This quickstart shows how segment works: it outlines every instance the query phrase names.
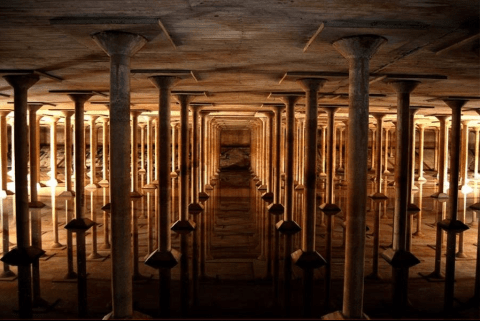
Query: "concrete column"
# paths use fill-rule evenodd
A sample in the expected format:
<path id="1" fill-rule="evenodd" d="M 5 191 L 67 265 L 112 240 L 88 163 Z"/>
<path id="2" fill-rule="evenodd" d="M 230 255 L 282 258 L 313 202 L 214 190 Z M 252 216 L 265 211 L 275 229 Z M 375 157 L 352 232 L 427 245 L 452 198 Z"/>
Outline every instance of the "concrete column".
<path id="1" fill-rule="evenodd" d="M 8 150 L 8 140 L 7 127 L 7 123 L 6 116 L 12 112 L 9 110 L 0 111 L 0 158 L 1 180 L 1 186 L 2 196 L 13 195 L 14 193 L 8 190 L 7 186 L 8 178 L 7 174 L 8 170 L 8 156 L 7 158 Z M 13 158 L 12 163 L 13 165 Z"/>
<path id="2" fill-rule="evenodd" d="M 266 112 L 267 120 L 267 136 L 266 134 L 267 144 L 268 148 L 265 150 L 270 151 L 266 155 L 266 181 L 265 181 L 267 189 L 265 193 L 262 194 L 262 199 L 268 203 L 272 203 L 274 198 L 274 168 L 273 159 L 274 135 L 274 113 L 270 111 Z"/>
<path id="3" fill-rule="evenodd" d="M 15 199 L 17 247 L 3 255 L 2 261 L 11 265 L 18 265 L 18 309 L 20 318 L 32 318 L 32 287 L 31 264 L 36 259 L 44 253 L 44 251 L 30 246 L 30 238 L 29 215 L 27 179 L 28 173 L 28 157 L 26 145 L 28 147 L 27 120 L 27 95 L 28 89 L 36 83 L 39 79 L 38 75 L 30 74 L 25 75 L 12 75 L 4 76 L 5 80 L 14 88 L 14 128 L 13 139 L 15 143 Z M 9 262 L 10 255 L 15 257 L 21 255 L 20 261 L 25 263 L 19 264 L 21 262 Z M 33 250 L 37 252 L 33 257 L 27 254 L 27 250 Z"/>
<path id="4" fill-rule="evenodd" d="M 343 139 L 344 128 L 340 127 L 338 128 L 339 132 L 339 141 L 338 145 L 339 151 L 339 162 L 338 169 L 339 171 L 343 171 L 344 170 L 343 159 L 343 145 L 344 137 Z"/>
<path id="5" fill-rule="evenodd" d="M 143 112 L 139 111 L 130 111 L 132 121 L 131 138 L 131 172 L 132 176 L 131 181 L 131 188 L 130 197 L 141 197 L 144 195 L 139 191 L 138 175 L 139 177 L 138 168 L 138 117 Z"/>
<path id="6" fill-rule="evenodd" d="M 284 303 L 285 313 L 287 317 L 290 316 L 291 300 L 292 259 L 291 254 L 293 250 L 292 237 L 301 230 L 300 226 L 294 221 L 293 216 L 294 194 L 293 196 L 294 186 L 294 145 L 294 140 L 295 105 L 300 97 L 298 96 L 287 96 L 282 99 L 286 105 L 286 143 L 285 162 L 286 166 L 285 177 L 285 208 L 283 220 L 277 223 L 276 227 L 278 231 L 285 235 L 284 252 Z"/>
<path id="7" fill-rule="evenodd" d="M 90 130 L 90 184 L 84 187 L 87 189 L 96 189 L 101 187 L 97 182 L 96 177 L 96 165 L 97 147 L 98 137 L 97 132 L 97 128 L 95 123 L 99 116 L 91 115 L 90 116 L 89 126 Z"/>
<path id="8" fill-rule="evenodd" d="M 200 138 L 199 142 L 200 154 L 200 159 L 199 172 L 200 170 L 199 179 L 199 190 L 200 188 L 199 196 L 200 201 L 206 201 L 209 197 L 205 190 L 205 186 L 207 181 L 206 170 L 206 116 L 210 113 L 205 111 L 200 111 Z M 203 224 L 202 225 L 202 232 L 203 230 Z M 201 221 L 203 222 L 203 216 Z"/>
<path id="9" fill-rule="evenodd" d="M 371 129 L 372 135 L 371 152 L 371 170 L 375 170 L 375 159 L 376 151 L 375 153 L 376 145 L 376 131 L 377 131 L 375 127 L 372 127 Z"/>
<path id="10" fill-rule="evenodd" d="M 65 118 L 64 135 L 64 143 L 65 165 L 65 191 L 58 196 L 63 197 L 72 197 L 76 195 L 73 189 L 72 178 L 72 166 L 73 160 L 72 153 L 73 155 L 72 148 L 72 130 L 71 117 L 75 112 L 72 110 L 64 110 L 62 112 Z"/>
<path id="11" fill-rule="evenodd" d="M 154 125 L 154 140 L 155 144 L 154 151 L 154 161 L 155 165 L 153 166 L 154 172 L 154 179 L 152 183 L 156 188 L 158 187 L 159 173 L 159 168 L 158 170 L 159 165 L 157 162 L 157 156 L 159 153 L 159 146 L 156 142 L 158 141 L 159 135 L 159 118 L 155 117 L 153 121 Z"/>
<path id="12" fill-rule="evenodd" d="M 140 155 L 141 153 L 140 160 L 140 164 L 141 162 L 140 168 L 138 171 L 139 174 L 142 175 L 146 174 L 145 165 L 145 131 L 146 125 L 145 123 L 141 123 L 139 124 L 140 130 Z"/>
<path id="13" fill-rule="evenodd" d="M 40 180 L 40 170 L 41 172 L 40 163 L 40 131 L 41 125 L 40 127 L 40 122 L 43 117 L 43 115 L 36 115 L 36 141 L 35 145 L 37 146 L 37 153 L 38 157 L 36 158 L 37 170 L 37 189 L 44 187 L 46 187 L 46 184 L 42 183 Z"/>
<path id="14" fill-rule="evenodd" d="M 407 249 L 407 242 L 408 206 L 410 202 L 409 192 L 410 194 L 409 184 L 411 181 L 410 171 L 412 159 L 411 154 L 412 147 L 409 132 L 411 118 L 410 105 L 410 93 L 418 86 L 419 82 L 415 81 L 392 81 L 391 84 L 397 93 L 397 121 L 396 125 L 397 129 L 396 150 L 395 189 L 396 194 L 395 201 L 394 223 L 393 240 L 392 249 L 385 251 L 382 255 L 392 267 L 393 285 L 393 297 L 394 313 L 399 314 L 405 313 L 408 300 L 408 271 L 410 267 L 420 263 Z"/>
<path id="15" fill-rule="evenodd" d="M 468 186 L 468 150 L 469 142 L 468 144 L 469 136 L 469 126 L 472 121 L 462 121 L 462 130 L 461 151 L 461 155 L 460 166 L 461 178 L 460 176 L 462 187 L 462 193 L 467 194 L 473 191 L 471 187 Z"/>
<path id="16" fill-rule="evenodd" d="M 158 249 L 151 254 L 145 261 L 146 264 L 155 268 L 159 269 L 160 279 L 159 305 L 160 309 L 160 314 L 165 317 L 170 316 L 171 276 L 171 268 L 177 265 L 180 258 L 180 253 L 173 249 L 171 243 L 171 234 L 170 227 L 171 223 L 172 207 L 172 183 L 170 162 L 172 157 L 171 150 L 172 139 L 171 132 L 171 117 L 170 96 L 171 88 L 180 79 L 170 76 L 153 76 L 148 78 L 159 90 L 159 101 L 158 135 L 155 143 L 159 151 L 156 155 L 156 160 L 157 170 L 159 177 L 158 197 L 159 213 L 157 218 L 159 230 L 158 237 Z"/>
<path id="17" fill-rule="evenodd" d="M 192 125 L 191 158 L 192 162 L 191 197 L 192 203 L 189 204 L 188 209 L 189 213 L 193 216 L 193 221 L 197 227 L 193 232 L 193 240 L 192 245 L 193 249 L 192 254 L 192 279 L 193 291 L 192 304 L 197 307 L 198 303 L 198 286 L 199 267 L 198 263 L 199 255 L 198 246 L 199 241 L 198 237 L 200 232 L 198 228 L 199 224 L 199 220 L 198 215 L 204 213 L 204 206 L 199 201 L 199 192 L 198 194 L 199 186 L 199 140 L 198 136 L 199 130 L 198 126 L 199 122 L 199 116 L 200 106 L 191 106 L 190 108 L 192 112 Z"/>
<path id="18" fill-rule="evenodd" d="M 190 286 L 188 252 L 188 234 L 195 229 L 195 225 L 188 220 L 188 165 L 189 167 L 188 156 L 189 141 L 188 132 L 188 107 L 193 97 L 185 94 L 175 96 L 180 103 L 180 130 L 179 153 L 179 215 L 180 219 L 172 225 L 172 230 L 180 234 L 180 250 L 182 254 L 180 261 L 181 303 L 181 307 L 182 315 L 187 315 L 189 311 L 190 291 Z"/>
<path id="19" fill-rule="evenodd" d="M 480 127 L 478 126 L 473 128 L 475 129 L 475 152 L 474 169 L 474 173 L 473 175 L 474 179 L 479 179 L 480 177 L 478 170 L 479 160 L 480 146 L 479 141 L 480 143 Z"/>
<path id="20" fill-rule="evenodd" d="M 325 177 L 326 175 L 325 160 L 326 148 L 326 135 L 327 127 L 325 126 L 320 126 L 320 127 L 322 130 L 322 138 L 321 163 L 321 171 L 320 175 L 321 177 Z"/>
<path id="21" fill-rule="evenodd" d="M 13 152 L 15 147 L 15 143 L 13 138 L 14 134 L 14 120 L 12 116 L 8 121 L 8 125 L 9 123 L 11 127 L 11 151 L 12 149 L 11 158 L 11 169 L 8 173 L 8 174 L 12 180 L 13 181 L 14 181 L 15 165 L 15 153 Z"/>
<path id="22" fill-rule="evenodd" d="M 426 180 L 423 175 L 424 174 L 423 170 L 424 164 L 424 135 L 426 124 L 419 123 L 417 126 L 419 130 L 419 175 L 417 179 L 419 181 L 426 181 Z"/>
<path id="23" fill-rule="evenodd" d="M 369 102 L 368 98 L 369 88 L 368 80 L 369 76 L 369 60 L 386 39 L 378 36 L 362 36 L 345 37 L 332 44 L 349 62 L 349 116 L 348 135 L 347 170 L 349 174 L 347 178 L 347 190 L 346 233 L 344 290 L 342 315 L 347 318 L 363 318 L 363 290 L 365 239 L 366 228 L 367 172 L 368 114 Z"/>
<path id="24" fill-rule="evenodd" d="M 285 107 L 283 105 L 275 106 L 275 148 L 271 150 L 275 154 L 274 163 L 274 178 L 273 199 L 273 203 L 268 206 L 268 210 L 270 214 L 275 215 L 283 215 L 284 211 L 284 205 L 280 204 L 281 180 L 281 116 L 282 112 Z"/>
<path id="25" fill-rule="evenodd" d="M 51 117 L 50 118 L 51 122 L 50 123 L 50 179 L 48 183 L 48 185 L 54 187 L 58 185 L 57 172 L 57 125 L 59 118 L 54 116 L 53 116 Z"/>
<path id="26" fill-rule="evenodd" d="M 130 188 L 130 169 L 129 158 L 124 156 L 129 154 L 130 144 L 130 63 L 131 57 L 145 45 L 146 39 L 138 35 L 119 31 L 103 31 L 92 36 L 97 43 L 110 57 L 110 132 L 111 150 L 110 166 L 111 200 L 112 270 L 112 305 L 113 309 L 112 318 L 131 318 L 133 314 L 132 285 L 132 262 L 131 247 L 131 207 L 129 194 Z"/>
<path id="27" fill-rule="evenodd" d="M 390 128 L 385 128 L 385 135 L 384 154 L 384 169 L 383 173 L 384 175 L 388 175 L 391 174 L 389 170 L 388 169 L 388 159 L 389 141 L 389 134 Z"/>
<path id="28" fill-rule="evenodd" d="M 327 136 L 326 173 L 327 175 L 325 188 L 326 192 L 325 203 L 319 207 L 326 216 L 326 247 L 325 251 L 326 255 L 325 276 L 325 305 L 327 309 L 330 307 L 331 289 L 331 276 L 332 268 L 331 264 L 332 258 L 332 243 L 334 223 L 334 216 L 341 211 L 338 205 L 334 204 L 334 188 L 335 166 L 336 135 L 335 134 L 335 113 L 340 109 L 337 107 L 331 107 L 323 109 L 327 112 Z"/>
<path id="29" fill-rule="evenodd" d="M 303 165 L 303 156 L 302 152 L 304 149 L 304 118 L 302 117 L 298 117 L 297 128 L 297 133 L 298 131 L 297 138 L 297 145 L 295 158 L 296 160 L 296 172 L 297 180 L 298 182 L 296 187 L 295 188 L 296 191 L 303 191 L 304 189 L 303 178 L 303 174 L 302 169 L 304 168 Z"/>
<path id="30" fill-rule="evenodd" d="M 456 234 L 464 231 L 468 229 L 466 225 L 457 219 L 458 207 L 458 188 L 459 182 L 460 170 L 461 124 L 461 113 L 462 107 L 466 104 L 467 100 L 443 100 L 452 109 L 451 132 L 451 144 L 449 149 L 450 159 L 449 207 L 447 213 L 447 218 L 439 224 L 447 233 L 446 265 L 445 270 L 445 281 L 444 304 L 444 308 L 447 313 L 453 312 L 455 269 Z"/>
<path id="31" fill-rule="evenodd" d="M 410 106 L 410 117 L 409 130 L 409 134 L 411 138 L 411 146 L 412 146 L 410 150 L 412 159 L 410 168 L 409 173 L 410 180 L 409 185 L 409 197 L 410 203 L 413 203 L 413 195 L 412 190 L 416 190 L 419 188 L 414 185 L 415 175 L 415 170 L 416 164 L 415 160 L 416 156 L 415 150 L 416 152 L 416 135 L 415 124 L 416 126 L 415 116 L 418 111 L 418 108 Z"/>
<path id="32" fill-rule="evenodd" d="M 101 119 L 103 124 L 102 137 L 102 150 L 103 148 L 102 157 L 102 179 L 98 184 L 103 187 L 108 187 L 109 185 L 109 127 L 108 122 L 109 124 L 109 118 L 107 117 L 102 117 Z"/>
<path id="33" fill-rule="evenodd" d="M 438 146 L 439 138 L 439 130 L 437 127 L 433 127 L 434 133 L 434 170 L 438 171 L 439 155 L 439 150 Z M 438 178 L 438 172 L 435 177 Z"/>
<path id="34" fill-rule="evenodd" d="M 284 214 L 284 206 L 281 202 L 281 143 L 282 129 L 281 124 L 282 112 L 285 107 L 282 104 L 275 107 L 275 159 L 274 166 L 275 176 L 274 189 L 273 202 L 267 207 L 269 214 L 276 216 L 273 221 L 276 226 L 279 216 Z M 274 305 L 278 306 L 279 294 L 278 286 L 279 278 L 279 253 L 280 249 L 279 242 L 279 232 L 276 228 L 274 234 L 273 267 L 273 283 Z M 267 228 L 271 229 L 270 224 Z M 263 128 L 263 120 L 262 122 L 262 130 Z"/>
<path id="35" fill-rule="evenodd" d="M 41 108 L 44 104 L 28 103 L 29 115 L 29 129 L 30 153 L 29 157 L 30 161 L 30 199 L 29 208 L 41 208 L 46 205 L 38 200 L 38 175 L 39 169 L 37 160 L 39 157 L 39 147 L 37 143 L 37 118 L 36 114 L 37 110 Z"/>
<path id="36" fill-rule="evenodd" d="M 66 229 L 76 233 L 77 260 L 78 308 L 78 313 L 79 317 L 85 317 L 88 315 L 87 308 L 87 283 L 86 260 L 86 255 L 85 232 L 96 223 L 84 217 L 85 207 L 85 188 L 84 184 L 85 178 L 85 157 L 84 159 L 85 150 L 84 109 L 84 105 L 93 95 L 93 93 L 83 93 L 69 93 L 68 95 L 75 104 L 75 218 L 65 226 Z"/>
<path id="37" fill-rule="evenodd" d="M 153 160 L 153 141 L 152 132 L 153 134 L 152 125 L 152 117 L 147 117 L 147 129 L 146 127 L 147 133 L 147 181 L 146 179 L 147 184 L 143 186 L 143 189 L 154 189 L 155 187 L 152 183 L 154 179 L 153 176 L 153 169 L 154 165 Z"/>
<path id="38" fill-rule="evenodd" d="M 447 185 L 446 178 L 447 180 L 448 158 L 448 138 L 447 140 L 448 131 L 446 123 L 448 118 L 451 117 L 448 115 L 434 115 L 440 121 L 439 138 L 438 144 L 439 150 L 438 165 L 438 192 L 430 196 L 436 198 L 446 197 Z"/>
<path id="39" fill-rule="evenodd" d="M 302 248 L 292 253 L 293 262 L 298 266 L 304 270 L 303 290 L 304 300 L 304 316 L 311 316 L 313 307 L 313 277 L 314 269 L 325 265 L 325 259 L 315 250 L 316 224 L 316 214 L 317 210 L 316 197 L 316 170 L 317 148 L 318 108 L 318 92 L 325 82 L 325 79 L 311 78 L 298 79 L 297 82 L 305 92 L 306 96 L 305 123 L 305 147 L 304 160 L 305 164 L 304 169 L 304 215 L 302 225 L 303 229 L 302 234 Z"/>

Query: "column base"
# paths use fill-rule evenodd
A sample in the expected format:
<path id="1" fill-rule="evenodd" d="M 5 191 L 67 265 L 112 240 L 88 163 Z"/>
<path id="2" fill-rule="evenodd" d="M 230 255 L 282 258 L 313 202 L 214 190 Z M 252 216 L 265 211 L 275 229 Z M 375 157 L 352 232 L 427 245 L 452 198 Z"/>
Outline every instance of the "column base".
<path id="1" fill-rule="evenodd" d="M 381 257 L 394 268 L 409 268 L 415 266 L 421 262 L 410 252 L 403 250 L 398 250 L 396 251 L 390 248 L 381 253 Z"/>
<path id="2" fill-rule="evenodd" d="M 147 184 L 143 186 L 142 189 L 156 189 L 157 187 L 155 185 L 151 184 Z"/>
<path id="3" fill-rule="evenodd" d="M 282 220 L 282 221 L 277 222 L 276 227 L 279 232 L 286 235 L 293 235 L 301 231 L 301 227 L 294 221 L 286 221 Z"/>
<path id="4" fill-rule="evenodd" d="M 323 203 L 325 204 L 320 205 L 319 208 L 325 215 L 335 215 L 341 212 L 341 209 L 335 204 Z"/>
<path id="5" fill-rule="evenodd" d="M 321 317 L 321 320 L 350 320 L 353 318 L 349 318 L 345 317 L 341 311 L 336 311 L 325 315 Z M 370 318 L 365 314 L 363 314 L 361 318 L 358 319 L 361 319 L 370 320 Z M 359 318 L 354 318 L 357 319 Z"/>
<path id="6" fill-rule="evenodd" d="M 188 234 L 194 230 L 195 230 L 195 223 L 187 220 L 186 221 L 178 220 L 172 225 L 171 230 L 179 234 Z"/>
<path id="7" fill-rule="evenodd" d="M 209 194 L 208 194 L 205 192 L 200 192 L 198 197 L 200 201 L 204 202 L 208 200 L 210 198 Z"/>
<path id="8" fill-rule="evenodd" d="M 111 203 L 108 203 L 102 207 L 101 210 L 106 212 L 110 212 L 111 210 Z"/>
<path id="9" fill-rule="evenodd" d="M 468 194 L 474 191 L 473 190 L 469 185 L 463 185 L 462 187 L 461 185 L 460 191 L 464 194 Z"/>
<path id="10" fill-rule="evenodd" d="M 299 191 L 303 191 L 305 187 L 304 186 L 303 184 L 298 184 L 295 188 L 294 190 Z"/>
<path id="11" fill-rule="evenodd" d="M 109 181 L 105 179 L 102 180 L 97 183 L 102 187 L 108 187 L 109 185 Z"/>
<path id="12" fill-rule="evenodd" d="M 151 267 L 158 269 L 162 268 L 166 268 L 170 269 L 176 266 L 180 261 L 181 253 L 174 249 L 167 251 L 162 252 L 157 249 L 148 256 L 145 260 L 145 264 Z"/>
<path id="13" fill-rule="evenodd" d="M 453 221 L 449 219 L 445 219 L 438 223 L 439 227 L 447 232 L 457 233 L 455 234 L 461 233 L 469 229 L 467 225 L 462 222 L 458 220 Z"/>
<path id="14" fill-rule="evenodd" d="M 263 192 L 267 190 L 267 186 L 266 185 L 262 185 L 257 188 L 259 192 L 260 191 Z"/>
<path id="15" fill-rule="evenodd" d="M 43 255 L 47 252 L 37 247 L 29 246 L 30 247 L 19 249 L 17 246 L 5 254 L 1 259 L 5 263 L 9 265 L 16 266 L 27 266 L 38 260 Z"/>
<path id="16" fill-rule="evenodd" d="M 369 195 L 370 198 L 374 200 L 387 200 L 388 198 L 385 194 L 378 192 L 376 193 L 372 193 L 374 194 Z"/>
<path id="17" fill-rule="evenodd" d="M 7 271 L 3 271 L 0 275 L 0 280 L 4 280 L 5 281 L 7 280 L 12 281 L 16 279 L 17 277 L 17 276 L 13 271 L 9 270 Z"/>
<path id="18" fill-rule="evenodd" d="M 138 173 L 142 175 L 145 174 L 146 174 L 146 170 L 142 168 L 143 169 L 139 169 L 138 172 Z"/>
<path id="19" fill-rule="evenodd" d="M 134 310 L 131 317 L 121 318 L 114 317 L 113 312 L 113 311 L 103 317 L 102 320 L 106 320 L 123 319 L 141 320 L 144 319 L 152 319 L 152 317 L 150 316 Z"/>
<path id="20" fill-rule="evenodd" d="M 213 190 L 214 189 L 212 185 L 208 184 L 205 185 L 205 190 Z"/>
<path id="21" fill-rule="evenodd" d="M 270 204 L 267 208 L 270 214 L 275 215 L 282 215 L 284 212 L 284 206 L 282 204 L 278 204 L 279 203 L 275 204 Z"/>
<path id="22" fill-rule="evenodd" d="M 274 196 L 272 192 L 266 192 L 262 194 L 261 197 L 264 201 L 268 203 L 272 203 L 273 201 Z"/>
<path id="23" fill-rule="evenodd" d="M 75 197 L 75 192 L 71 191 L 65 191 L 61 193 L 58 197 Z"/>
<path id="24" fill-rule="evenodd" d="M 448 195 L 444 193 L 443 193 L 438 192 L 433 194 L 429 197 L 436 198 L 439 200 L 439 201 L 443 199 L 444 200 L 448 200 Z"/>
<path id="25" fill-rule="evenodd" d="M 299 267 L 303 269 L 312 269 L 319 268 L 327 264 L 327 263 L 323 257 L 316 251 L 310 252 L 306 252 L 301 249 L 298 250 L 291 254 L 292 260 L 293 263 Z"/>
<path id="26" fill-rule="evenodd" d="M 86 184 L 85 189 L 89 190 L 93 190 L 97 189 L 101 187 L 99 184 L 95 183 L 92 183 L 87 185 Z"/>
<path id="27" fill-rule="evenodd" d="M 201 214 L 204 210 L 204 206 L 198 203 L 190 203 L 188 206 L 188 213 L 192 215 L 194 215 Z"/>
<path id="28" fill-rule="evenodd" d="M 96 223 L 91 220 L 88 218 L 82 218 L 78 219 L 73 219 L 65 225 L 66 229 L 76 233 L 80 232 L 84 232 L 86 231 L 96 224 Z"/>
<path id="29" fill-rule="evenodd" d="M 132 191 L 131 193 L 130 191 L 130 197 L 133 198 L 138 198 L 143 197 L 143 194 L 140 193 L 136 191 Z"/>
<path id="30" fill-rule="evenodd" d="M 173 178 L 177 178 L 178 177 L 178 173 L 174 171 L 170 173 L 170 177 Z"/>
<path id="31" fill-rule="evenodd" d="M 434 271 L 435 272 L 427 273 L 418 273 L 420 276 L 426 279 L 430 282 L 445 282 L 445 276 L 440 272 L 438 273 Z"/>
<path id="32" fill-rule="evenodd" d="M 426 178 L 422 177 L 424 176 L 419 176 L 417 179 L 417 181 L 426 181 Z"/>
<path id="33" fill-rule="evenodd" d="M 46 206 L 47 205 L 42 202 L 38 201 L 32 201 L 34 202 L 29 202 L 29 208 L 42 208 Z"/>
<path id="34" fill-rule="evenodd" d="M 52 249 L 62 249 L 66 248 L 66 246 L 58 242 L 54 242 L 50 247 Z"/>
<path id="35" fill-rule="evenodd" d="M 468 254 L 467 256 L 464 252 L 457 252 L 455 255 L 456 258 L 468 258 Z"/>
<path id="36" fill-rule="evenodd" d="M 92 261 L 102 261 L 108 257 L 103 256 L 96 252 L 92 252 L 91 254 L 87 256 L 87 260 Z"/>
<path id="37" fill-rule="evenodd" d="M 62 183 L 59 180 L 55 179 L 50 179 L 47 183 L 46 182 L 47 186 L 51 187 L 55 187 L 60 183 Z"/>

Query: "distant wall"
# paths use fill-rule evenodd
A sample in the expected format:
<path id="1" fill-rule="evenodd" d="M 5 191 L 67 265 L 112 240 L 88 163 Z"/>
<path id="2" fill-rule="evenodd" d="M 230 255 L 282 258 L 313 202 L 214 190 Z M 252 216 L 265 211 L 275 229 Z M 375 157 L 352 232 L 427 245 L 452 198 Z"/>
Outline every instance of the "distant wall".
<path id="1" fill-rule="evenodd" d="M 220 136 L 220 142 L 222 147 L 249 147 L 251 140 L 251 133 L 249 129 L 241 130 L 230 130 L 226 129 L 221 131 Z"/>
<path id="2" fill-rule="evenodd" d="M 249 129 L 243 130 L 229 130 L 227 129 L 220 132 L 220 142 L 221 146 L 220 151 L 220 168 L 225 169 L 245 169 L 250 167 L 250 153 L 251 133 Z"/>

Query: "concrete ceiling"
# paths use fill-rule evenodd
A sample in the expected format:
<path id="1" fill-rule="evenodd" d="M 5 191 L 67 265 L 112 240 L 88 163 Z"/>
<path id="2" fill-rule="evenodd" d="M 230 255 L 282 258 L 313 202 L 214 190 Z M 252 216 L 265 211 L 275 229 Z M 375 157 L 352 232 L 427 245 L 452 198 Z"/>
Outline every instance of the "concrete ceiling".
<path id="1" fill-rule="evenodd" d="M 393 90 L 380 76 L 396 74 L 419 75 L 434 75 L 433 79 L 418 79 L 423 82 L 412 94 L 412 105 L 431 106 L 436 108 L 422 110 L 418 114 L 450 113 L 450 109 L 438 98 L 448 96 L 480 97 L 480 2 L 469 0 L 405 0 L 401 1 L 315 0 L 264 1 L 252 0 L 232 1 L 202 0 L 166 1 L 72 1 L 19 1 L 11 0 L 0 2 L 0 69 L 31 69 L 41 73 L 41 80 L 29 90 L 29 100 L 54 103 L 56 108 L 74 108 L 66 94 L 52 94 L 50 90 L 75 90 L 86 89 L 109 92 L 109 57 L 91 40 L 91 34 L 102 30 L 117 29 L 140 33 L 150 40 L 132 59 L 131 69 L 191 70 L 194 75 L 181 80 L 173 90 L 186 91 L 204 91 L 208 94 L 195 100 L 214 104 L 210 109 L 227 110 L 230 121 L 237 110 L 242 118 L 261 108 L 262 103 L 280 102 L 280 98 L 268 98 L 270 92 L 302 91 L 297 83 L 288 79 L 282 80 L 286 72 L 334 72 L 340 75 L 324 77 L 329 80 L 321 90 L 320 103 L 348 104 L 348 77 L 341 73 L 348 73 L 348 63 L 330 44 L 344 36 L 363 34 L 378 34 L 388 39 L 371 60 L 371 80 L 370 93 L 379 95 L 370 98 L 371 110 L 395 111 L 396 96 Z M 132 109 L 157 110 L 158 91 L 143 73 L 132 73 L 131 84 Z M 13 89 L 0 77 L 0 108 L 12 108 L 8 103 L 13 100 Z M 86 103 L 86 111 L 106 113 L 105 105 Z M 476 111 L 465 111 L 464 116 L 480 120 Z M 480 108 L 480 100 L 471 100 L 466 107 Z M 95 96 L 90 101 L 107 102 L 109 97 Z M 337 116 L 346 116 L 348 109 L 343 107 Z M 173 110 L 179 109 L 172 102 Z"/>

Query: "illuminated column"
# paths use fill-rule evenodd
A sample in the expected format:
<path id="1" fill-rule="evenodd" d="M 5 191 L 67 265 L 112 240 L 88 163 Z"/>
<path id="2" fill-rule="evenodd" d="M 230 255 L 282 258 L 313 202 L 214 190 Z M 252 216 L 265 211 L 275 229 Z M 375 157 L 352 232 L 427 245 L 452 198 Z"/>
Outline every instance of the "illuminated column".
<path id="1" fill-rule="evenodd" d="M 8 170 L 8 156 L 7 158 L 8 150 L 7 123 L 6 116 L 12 112 L 9 110 L 1 110 L 0 113 L 0 157 L 1 181 L 1 185 L 2 197 L 8 195 L 13 195 L 14 193 L 8 190 L 7 186 L 8 178 L 7 174 Z M 12 160 L 12 169 L 13 167 L 13 158 Z M 12 151 L 12 155 L 14 154 Z M 13 138 L 12 141 L 13 144 Z M 13 152 L 13 146 L 12 149 Z"/>
<path id="2" fill-rule="evenodd" d="M 89 189 L 96 189 L 101 187 L 97 182 L 96 175 L 96 168 L 97 148 L 97 144 L 98 140 L 97 129 L 95 122 L 98 118 L 98 116 L 90 115 L 90 120 L 89 124 L 90 132 L 90 183 L 84 188 Z"/>
<path id="3" fill-rule="evenodd" d="M 366 234 L 367 170 L 368 117 L 369 101 L 369 60 L 385 40 L 385 38 L 373 35 L 344 37 L 332 44 L 349 62 L 349 114 L 348 137 L 347 142 L 348 146 L 347 157 L 347 209 L 345 213 L 346 223 L 345 271 L 342 315 L 346 318 L 364 318 L 363 309 L 365 240 Z"/>
<path id="4" fill-rule="evenodd" d="M 37 127 L 38 125 L 36 112 L 44 105 L 42 104 L 28 103 L 29 113 L 29 138 L 30 154 L 30 195 L 31 201 L 29 204 L 29 208 L 41 208 L 46 205 L 42 202 L 38 201 L 38 190 L 39 186 L 38 182 L 39 174 L 39 146 L 37 142 L 37 138 L 38 134 Z"/>
<path id="5" fill-rule="evenodd" d="M 139 175 L 138 170 L 138 117 L 141 113 L 141 111 L 130 111 L 132 121 L 131 132 L 131 176 L 132 174 L 131 181 L 131 188 L 130 197 L 142 197 L 143 195 L 139 192 L 138 175 Z"/>
<path id="6" fill-rule="evenodd" d="M 98 184 L 103 187 L 108 187 L 109 185 L 109 123 L 109 118 L 107 117 L 102 117 L 101 120 L 103 124 L 102 135 L 102 179 Z"/>

